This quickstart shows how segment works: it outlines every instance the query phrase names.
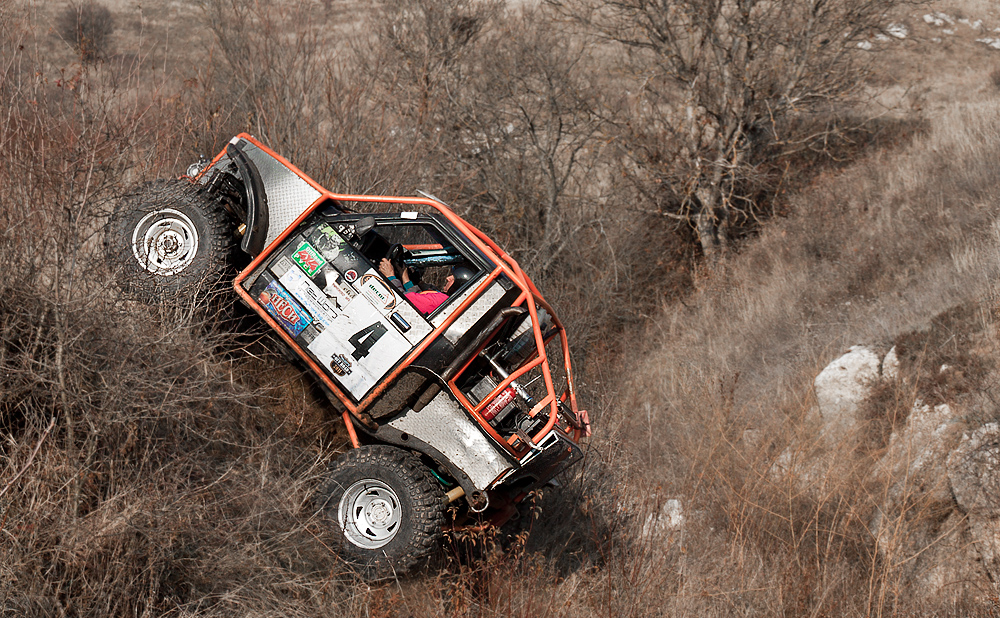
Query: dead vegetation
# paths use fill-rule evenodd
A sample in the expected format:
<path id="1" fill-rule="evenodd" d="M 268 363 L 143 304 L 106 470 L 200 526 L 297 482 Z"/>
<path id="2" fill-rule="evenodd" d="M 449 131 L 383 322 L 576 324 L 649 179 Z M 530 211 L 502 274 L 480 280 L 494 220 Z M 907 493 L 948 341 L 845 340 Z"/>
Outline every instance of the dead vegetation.
<path id="1" fill-rule="evenodd" d="M 110 11 L 105 5 L 91 1 L 82 4 L 70 5 L 59 15 L 57 27 L 59 33 L 65 42 L 73 47 L 82 62 L 93 62 L 108 56 L 111 51 L 110 40 L 116 25 Z"/>
<path id="2" fill-rule="evenodd" d="M 621 96 L 630 75 L 609 72 L 611 48 L 591 45 L 543 10 L 464 1 L 394 3 L 364 35 L 334 42 L 348 27 L 319 28 L 318 16 L 345 15 L 338 2 L 246 3 L 212 0 L 196 15 L 215 36 L 179 61 L 153 62 L 163 52 L 138 46 L 82 63 L 46 32 L 37 6 L 0 4 L 0 151 L 0 529 L 0 616 L 310 616 L 991 615 L 992 583 L 959 581 L 933 603 L 919 595 L 910 557 L 935 541 L 907 537 L 907 521 L 944 521 L 939 504 L 907 493 L 888 544 L 872 533 L 872 514 L 889 490 L 870 470 L 918 397 L 961 397 L 978 421 L 994 420 L 996 232 L 1000 108 L 993 99 L 933 119 L 880 120 L 884 132 L 852 134 L 823 154 L 797 152 L 757 194 L 779 215 L 710 269 L 701 263 L 698 230 L 658 214 L 663 194 L 622 174 L 623 136 L 646 129 Z M 215 153 L 232 134 L 249 130 L 328 186 L 348 192 L 408 193 L 429 188 L 510 248 L 568 320 L 597 432 L 584 465 L 557 490 L 547 490 L 510 531 L 451 540 L 443 559 L 413 579 L 361 586 L 326 546 L 308 504 L 327 462 L 344 444 L 336 419 L 326 415 L 308 381 L 271 352 L 263 335 L 213 299 L 185 299 L 153 309 L 120 299 L 100 258 L 103 217 L 134 182 L 178 173 L 198 154 Z M 811 378 L 838 350 L 861 340 L 901 345 L 914 382 L 889 385 L 874 401 L 865 439 L 826 458 L 808 420 Z M 796 464 L 811 467 L 808 483 L 790 472 Z M 802 127 L 828 126 L 816 116 L 796 119 Z M 672 498 L 683 504 L 676 519 L 664 510 Z M 726 170 L 715 153 L 708 168 Z M 941 376 L 941 363 L 961 372 Z"/>

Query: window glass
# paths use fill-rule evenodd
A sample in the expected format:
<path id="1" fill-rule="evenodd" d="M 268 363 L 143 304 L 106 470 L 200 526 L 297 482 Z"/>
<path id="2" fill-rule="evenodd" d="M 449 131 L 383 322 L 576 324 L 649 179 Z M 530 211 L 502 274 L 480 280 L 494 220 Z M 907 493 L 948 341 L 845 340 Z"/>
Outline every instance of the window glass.
<path id="1" fill-rule="evenodd" d="M 434 225 L 427 223 L 381 223 L 369 234 L 377 238 L 363 238 L 363 252 L 377 268 L 383 257 L 388 257 L 393 245 L 402 245 L 402 251 L 394 263 L 395 274 L 402 280 L 404 267 L 410 279 L 420 290 L 411 289 L 406 292 L 442 292 L 452 296 L 479 274 L 480 269 L 470 260 Z M 447 301 L 435 305 L 430 310 L 428 304 L 417 302 L 412 296 L 407 298 L 426 314 L 434 312 Z M 456 279 L 449 283 L 449 277 Z"/>

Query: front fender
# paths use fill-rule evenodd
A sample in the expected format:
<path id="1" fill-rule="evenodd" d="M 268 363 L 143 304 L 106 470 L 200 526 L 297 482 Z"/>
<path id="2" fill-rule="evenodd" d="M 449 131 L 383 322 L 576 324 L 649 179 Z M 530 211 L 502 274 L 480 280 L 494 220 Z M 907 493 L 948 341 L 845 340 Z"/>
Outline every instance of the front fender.
<path id="1" fill-rule="evenodd" d="M 266 193 L 261 176 L 255 164 L 242 150 L 239 138 L 235 138 L 226 146 L 226 154 L 236 165 L 242 179 L 246 195 L 246 229 L 241 244 L 241 249 L 250 255 L 257 256 L 264 248 L 268 230 L 269 213 Z"/>

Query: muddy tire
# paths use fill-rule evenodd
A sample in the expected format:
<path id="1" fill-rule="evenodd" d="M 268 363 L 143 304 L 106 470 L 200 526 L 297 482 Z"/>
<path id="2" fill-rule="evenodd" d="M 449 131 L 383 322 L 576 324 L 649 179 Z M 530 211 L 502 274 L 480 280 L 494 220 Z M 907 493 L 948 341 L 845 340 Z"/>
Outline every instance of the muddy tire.
<path id="1" fill-rule="evenodd" d="M 108 221 L 104 245 L 107 259 L 114 270 L 116 283 L 124 293 L 141 300 L 156 301 L 195 295 L 211 289 L 218 284 L 231 265 L 235 240 L 233 223 L 224 208 L 217 202 L 206 197 L 188 182 L 179 180 L 149 182 L 120 201 Z"/>
<path id="2" fill-rule="evenodd" d="M 444 491 L 429 469 L 412 453 L 392 446 L 374 445 L 352 449 L 332 466 L 324 486 L 316 495 L 316 506 L 331 531 L 333 542 L 342 557 L 356 568 L 361 577 L 371 580 L 402 574 L 420 564 L 439 547 L 444 523 Z"/>

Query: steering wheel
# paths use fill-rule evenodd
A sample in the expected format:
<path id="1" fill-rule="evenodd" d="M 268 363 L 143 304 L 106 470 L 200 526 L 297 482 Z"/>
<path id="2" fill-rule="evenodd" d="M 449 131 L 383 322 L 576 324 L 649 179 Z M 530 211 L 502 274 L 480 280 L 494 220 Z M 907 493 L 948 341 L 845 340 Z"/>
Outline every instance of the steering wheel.
<path id="1" fill-rule="evenodd" d="M 396 267 L 400 269 L 404 268 L 403 257 L 405 250 L 402 244 L 398 243 L 394 243 L 389 247 L 385 257 Z"/>
<path id="2" fill-rule="evenodd" d="M 386 252 L 385 259 L 388 259 L 397 275 L 401 275 L 406 266 L 403 262 L 403 257 L 405 250 L 402 244 L 398 243 L 393 243 Z"/>

